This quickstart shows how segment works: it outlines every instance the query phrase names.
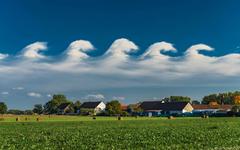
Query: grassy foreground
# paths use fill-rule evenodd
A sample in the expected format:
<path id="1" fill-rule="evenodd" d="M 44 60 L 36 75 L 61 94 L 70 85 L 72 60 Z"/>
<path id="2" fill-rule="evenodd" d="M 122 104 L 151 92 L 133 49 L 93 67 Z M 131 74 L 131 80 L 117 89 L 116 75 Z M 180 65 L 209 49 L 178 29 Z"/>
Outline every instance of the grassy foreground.
<path id="1" fill-rule="evenodd" d="M 195 118 L 178 118 L 171 120 L 164 118 L 123 118 L 123 120 L 119 121 L 114 117 L 98 117 L 95 121 L 90 117 L 61 117 L 51 116 L 53 117 L 44 116 L 42 120 L 38 122 L 35 121 L 36 118 L 27 116 L 31 119 L 26 122 L 22 117 L 20 122 L 16 122 L 14 117 L 5 118 L 5 121 L 0 121 L 0 149 L 83 149 L 162 149 L 164 150 L 169 149 L 213 149 L 217 150 L 224 149 L 240 149 L 240 118 L 211 118 L 207 119 Z"/>

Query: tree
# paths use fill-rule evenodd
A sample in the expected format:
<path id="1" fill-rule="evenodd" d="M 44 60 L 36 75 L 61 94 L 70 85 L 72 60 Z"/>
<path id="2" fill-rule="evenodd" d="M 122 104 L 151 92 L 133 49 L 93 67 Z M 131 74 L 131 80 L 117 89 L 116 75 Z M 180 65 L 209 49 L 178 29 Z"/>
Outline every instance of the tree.
<path id="1" fill-rule="evenodd" d="M 217 102 L 219 104 L 229 104 L 234 105 L 235 103 L 235 98 L 238 96 L 240 96 L 240 91 L 236 91 L 234 92 L 228 92 L 224 93 L 212 94 L 205 96 L 204 97 L 202 101 L 202 104 L 209 104 L 211 102 Z"/>
<path id="2" fill-rule="evenodd" d="M 163 101 L 168 102 L 190 102 L 191 100 L 191 98 L 186 96 L 169 96 L 171 97 L 164 98 Z"/>
<path id="3" fill-rule="evenodd" d="M 53 98 L 44 105 L 44 112 L 48 114 L 52 114 L 57 113 L 58 110 L 58 106 L 62 104 L 63 103 L 65 103 L 69 102 L 66 97 L 65 95 L 59 94 L 57 95 L 53 95 Z"/>
<path id="4" fill-rule="evenodd" d="M 7 106 L 4 102 L 0 102 L 0 114 L 4 114 L 7 113 Z"/>
<path id="5" fill-rule="evenodd" d="M 38 104 L 34 105 L 34 107 L 33 112 L 39 114 L 41 114 L 43 112 L 43 108 L 42 104 Z"/>
<path id="6" fill-rule="evenodd" d="M 190 103 L 194 105 L 200 104 L 200 102 L 196 100 L 194 100 Z"/>
<path id="7" fill-rule="evenodd" d="M 234 104 L 236 105 L 240 105 L 240 96 L 235 96 L 234 99 Z"/>
<path id="8" fill-rule="evenodd" d="M 24 113 L 26 115 L 33 115 L 34 112 L 31 110 L 25 110 Z"/>
<path id="9" fill-rule="evenodd" d="M 235 95 L 233 99 L 234 103 L 234 106 L 232 108 L 232 112 L 236 114 L 238 114 L 240 111 L 240 97 L 238 94 L 236 97 Z"/>
<path id="10" fill-rule="evenodd" d="M 74 110 L 76 113 L 79 109 L 80 111 L 81 102 L 80 101 L 76 101 L 73 105 Z"/>
<path id="11" fill-rule="evenodd" d="M 212 95 L 204 96 L 204 97 L 202 101 L 202 104 L 210 104 L 208 103 L 215 101 L 219 101 L 217 99 L 217 95 L 215 94 L 210 94 Z"/>
<path id="12" fill-rule="evenodd" d="M 128 107 L 128 112 L 131 113 L 137 113 L 142 112 L 142 109 L 140 108 L 140 104 L 129 104 Z"/>
<path id="13" fill-rule="evenodd" d="M 232 112 L 237 113 L 239 113 L 240 111 L 240 106 L 238 105 L 236 105 L 232 107 Z"/>
<path id="14" fill-rule="evenodd" d="M 66 109 L 66 113 L 74 113 L 75 112 L 74 105 L 72 102 L 69 104 L 67 111 Z"/>
<path id="15" fill-rule="evenodd" d="M 106 110 L 110 116 L 111 115 L 121 114 L 121 106 L 120 102 L 116 100 L 113 100 L 109 102 L 106 104 Z"/>
<path id="16" fill-rule="evenodd" d="M 24 111 L 15 109 L 11 109 L 6 112 L 9 114 L 20 115 L 24 114 Z"/>

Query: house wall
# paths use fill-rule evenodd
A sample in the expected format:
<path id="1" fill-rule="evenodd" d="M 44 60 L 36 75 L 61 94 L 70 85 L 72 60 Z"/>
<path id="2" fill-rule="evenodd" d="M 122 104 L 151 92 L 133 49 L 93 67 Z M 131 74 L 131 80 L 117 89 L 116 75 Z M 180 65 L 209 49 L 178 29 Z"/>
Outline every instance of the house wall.
<path id="1" fill-rule="evenodd" d="M 184 112 L 182 111 L 169 111 L 169 114 L 182 114 Z"/>
<path id="2" fill-rule="evenodd" d="M 145 111 L 141 113 L 142 116 L 146 116 L 150 117 L 155 116 L 160 116 L 161 114 L 161 110 L 157 111 Z"/>
<path id="3" fill-rule="evenodd" d="M 96 114 L 97 113 L 101 112 L 105 110 L 106 106 L 102 101 L 95 109 Z"/>
<path id="4" fill-rule="evenodd" d="M 192 112 L 193 110 L 193 108 L 191 104 L 189 102 L 184 108 L 182 112 L 184 113 L 188 112 Z"/>

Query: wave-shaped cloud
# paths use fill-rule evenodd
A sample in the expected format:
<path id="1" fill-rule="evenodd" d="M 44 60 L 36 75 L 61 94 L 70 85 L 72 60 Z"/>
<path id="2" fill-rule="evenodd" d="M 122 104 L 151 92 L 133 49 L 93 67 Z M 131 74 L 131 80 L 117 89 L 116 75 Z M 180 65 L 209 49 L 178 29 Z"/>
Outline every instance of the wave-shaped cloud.
<path id="1" fill-rule="evenodd" d="M 84 86 L 81 88 L 100 88 L 116 86 L 128 86 L 132 85 L 145 86 L 151 84 L 157 85 L 166 84 L 177 84 L 194 83 L 199 79 L 211 80 L 211 82 L 218 83 L 218 78 L 232 80 L 236 79 L 240 71 L 239 67 L 240 63 L 240 54 L 229 54 L 222 56 L 210 56 L 202 54 L 200 51 L 212 51 L 215 49 L 205 44 L 198 44 L 190 46 L 183 55 L 175 56 L 169 56 L 163 52 L 178 52 L 174 45 L 165 41 L 153 43 L 143 54 L 136 56 L 134 53 L 139 50 L 138 46 L 133 42 L 125 38 L 121 38 L 114 41 L 102 56 L 96 57 L 92 57 L 88 55 L 88 52 L 94 50 L 95 48 L 90 41 L 82 40 L 73 41 L 62 54 L 66 57 L 52 56 L 47 56 L 41 53 L 48 49 L 46 42 L 36 42 L 25 47 L 21 52 L 21 60 L 16 57 L 12 57 L 10 63 L 6 63 L 4 59 L 0 62 L 0 76 L 2 79 L 1 83 L 5 83 L 5 81 L 12 82 L 12 86 L 16 86 L 23 82 L 30 83 L 42 87 L 47 84 L 52 86 L 57 89 L 61 89 L 61 87 L 57 86 L 60 80 L 65 89 L 79 88 L 80 84 Z M 48 59 L 41 59 L 51 57 L 51 61 Z M 30 60 L 39 60 L 37 61 L 25 61 Z M 2 85 L 7 85 L 7 83 Z"/>
<path id="2" fill-rule="evenodd" d="M 94 49 L 94 47 L 91 43 L 91 42 L 84 40 L 78 40 L 73 42 L 69 45 L 69 46 L 66 51 L 66 55 L 67 55 L 69 59 L 77 60 L 81 60 L 84 59 L 89 58 L 88 54 L 85 53 L 87 52 Z"/>
<path id="3" fill-rule="evenodd" d="M 22 56 L 26 58 L 33 59 L 37 59 L 44 58 L 46 57 L 42 54 L 40 53 L 43 51 L 47 50 L 47 43 L 45 42 L 37 42 L 33 43 L 25 47 L 22 51 Z"/>
<path id="4" fill-rule="evenodd" d="M 152 44 L 142 56 L 143 60 L 145 58 L 153 58 L 158 59 L 169 58 L 169 56 L 161 54 L 161 52 L 167 52 L 169 51 L 176 52 L 176 50 L 173 45 L 173 44 L 165 42 L 164 40 L 163 42 L 159 42 Z"/>
<path id="5" fill-rule="evenodd" d="M 129 58 L 129 53 L 134 52 L 136 52 L 138 50 L 138 46 L 134 43 L 128 39 L 122 38 L 114 41 L 110 47 L 106 52 L 104 55 L 104 60 L 105 58 L 103 65 L 111 66 L 118 65 L 125 62 L 128 62 Z"/>

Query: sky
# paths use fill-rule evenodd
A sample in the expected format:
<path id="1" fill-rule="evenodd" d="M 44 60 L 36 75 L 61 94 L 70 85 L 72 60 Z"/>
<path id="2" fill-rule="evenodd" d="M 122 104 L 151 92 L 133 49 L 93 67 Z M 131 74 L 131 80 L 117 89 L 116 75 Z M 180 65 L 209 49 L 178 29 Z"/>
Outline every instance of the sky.
<path id="1" fill-rule="evenodd" d="M 51 99 L 52 94 L 64 93 L 69 99 L 85 101 L 94 100 L 101 100 L 108 101 L 112 99 L 118 99 L 123 103 L 127 104 L 145 100 L 160 99 L 172 95 L 189 96 L 193 99 L 200 100 L 206 94 L 239 90 L 240 58 L 240 12 L 238 0 L 180 0 L 118 0 L 114 1 L 108 0 L 33 0 L 1 0 L 0 8 L 0 101 L 4 102 L 12 109 L 31 109 L 34 104 L 43 104 Z"/>

